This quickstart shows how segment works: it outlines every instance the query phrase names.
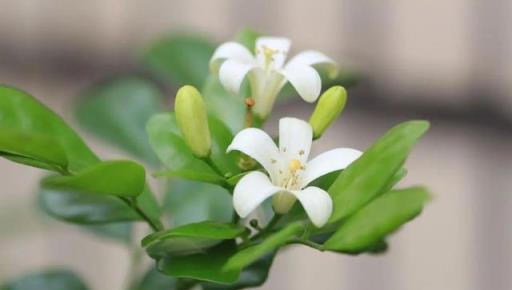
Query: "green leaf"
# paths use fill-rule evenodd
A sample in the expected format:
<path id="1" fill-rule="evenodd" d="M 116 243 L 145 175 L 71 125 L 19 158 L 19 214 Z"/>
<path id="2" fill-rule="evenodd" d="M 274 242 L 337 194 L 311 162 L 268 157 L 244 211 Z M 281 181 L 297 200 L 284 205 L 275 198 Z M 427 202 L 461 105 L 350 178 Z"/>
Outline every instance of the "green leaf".
<path id="1" fill-rule="evenodd" d="M 182 177 L 188 179 L 209 182 L 224 185 L 225 181 L 223 177 L 213 171 L 207 163 L 202 160 L 195 157 L 182 138 L 177 127 L 174 113 L 164 113 L 153 116 L 148 122 L 147 127 L 150 143 L 167 170 L 162 172 L 157 173 L 157 176 Z M 233 175 L 240 171 L 236 166 L 236 154 L 226 154 L 226 149 L 232 139 L 232 135 L 223 123 L 213 118 L 209 119 L 212 138 L 212 153 L 211 157 L 216 166 L 226 174 Z"/>
<path id="2" fill-rule="evenodd" d="M 7 284 L 0 286 L 0 290 L 39 290 L 43 289 L 52 290 L 87 290 L 88 288 L 77 275 L 70 271 L 66 270 L 49 270 L 27 274 L 7 283 Z"/>
<path id="3" fill-rule="evenodd" d="M 140 218 L 130 207 L 115 196 L 103 196 L 92 194 L 86 194 L 78 192 L 55 190 L 45 188 L 41 188 L 38 194 L 38 202 L 40 207 L 49 215 L 58 219 L 79 224 L 98 224 L 114 222 L 139 220 Z"/>
<path id="4" fill-rule="evenodd" d="M 208 78 L 201 92 L 205 100 L 209 113 L 222 121 L 230 128 L 232 132 L 238 132 L 244 127 L 244 123 L 246 110 L 245 103 L 244 104 L 245 98 L 248 94 L 241 93 L 241 95 L 236 95 L 226 91 L 216 76 L 211 75 Z"/>
<path id="5" fill-rule="evenodd" d="M 105 161 L 92 166 L 71 176 L 52 176 L 44 179 L 43 184 L 45 187 L 70 191 L 106 195 L 114 195 L 124 197 L 136 197 L 145 189 L 145 172 L 144 167 L 132 161 L 122 161 Z"/>
<path id="6" fill-rule="evenodd" d="M 297 223 L 292 223 L 275 233 L 271 235 L 260 243 L 242 250 L 238 252 L 229 259 L 223 269 L 226 271 L 232 271 L 238 269 L 242 269 L 256 261 L 262 257 L 274 251 L 285 244 L 289 239 L 298 235 L 304 230 L 303 222 L 295 222 Z"/>
<path id="7" fill-rule="evenodd" d="M 177 287 L 179 283 L 178 279 L 163 274 L 157 271 L 156 268 L 152 267 L 146 273 L 143 277 L 140 282 L 133 290 L 171 290 L 178 289 Z"/>
<path id="8" fill-rule="evenodd" d="M 81 171 L 100 162 L 97 156 L 91 151 L 77 134 L 57 115 L 45 106 L 28 94 L 12 87 L 0 86 L 0 130 L 11 130 L 32 135 L 43 135 L 51 138 L 61 146 L 66 154 L 68 162 L 68 169 L 72 173 Z M 50 215 L 69 221 L 79 221 L 83 224 L 87 221 L 101 222 L 101 217 L 105 218 L 104 222 L 128 220 L 134 220 L 133 211 L 126 206 L 119 206 L 120 201 L 113 202 L 114 198 L 105 196 L 99 197 L 75 192 L 71 193 L 43 190 L 41 195 L 45 209 L 49 209 Z M 150 191 L 146 189 L 137 199 L 140 207 L 156 221 L 160 215 L 158 206 Z M 108 214 L 105 209 L 112 209 L 114 214 Z M 69 208 L 57 208 L 57 206 L 69 206 Z M 53 205 L 49 203 L 54 201 L 58 204 Z M 59 212 L 66 215 L 59 217 Z M 51 192 L 48 197 L 46 192 Z"/>
<path id="9" fill-rule="evenodd" d="M 67 170 L 68 161 L 64 150 L 57 141 L 43 135 L 11 131 L 12 130 L 0 129 L 0 156 L 16 162 L 35 167 L 62 172 Z"/>
<path id="10" fill-rule="evenodd" d="M 211 184 L 186 180 L 175 179 L 171 181 L 165 196 L 164 201 L 163 211 L 171 215 L 171 224 L 176 226 L 208 220 L 213 220 L 219 222 L 230 222 L 233 212 L 232 199 L 228 191 L 221 187 Z"/>
<path id="11" fill-rule="evenodd" d="M 355 253 L 362 251 L 377 244 L 383 240 L 385 236 L 399 228 L 403 224 L 412 219 L 420 213 L 424 205 L 429 199 L 429 195 L 425 188 L 417 187 L 413 187 L 405 189 L 393 191 L 383 194 L 361 209 L 347 220 L 331 238 L 327 240 L 323 247 L 328 250 Z"/>
<path id="12" fill-rule="evenodd" d="M 429 128 L 429 123 L 426 121 L 410 121 L 401 124 L 391 129 L 373 145 L 365 151 L 363 155 L 340 174 L 328 191 L 333 199 L 333 213 L 330 219 L 331 224 L 345 217 L 349 216 L 374 198 L 389 184 L 395 174 L 401 167 L 412 148 L 418 140 Z"/>
<path id="13" fill-rule="evenodd" d="M 116 241 L 121 242 L 128 245 L 131 240 L 132 236 L 133 230 L 132 224 L 128 222 L 119 222 L 117 223 L 102 224 L 94 225 L 95 224 L 89 225 L 84 225 L 85 229 L 99 237 L 104 237 Z"/>
<path id="14" fill-rule="evenodd" d="M 34 136 L 45 136 L 57 143 L 65 151 L 68 162 L 69 171 L 78 171 L 98 162 L 98 159 L 77 134 L 58 116 L 45 106 L 31 96 L 24 92 L 14 88 L 6 86 L 0 86 L 0 130 L 8 130 L 23 134 Z"/>
<path id="15" fill-rule="evenodd" d="M 174 84 L 178 81 L 180 85 L 189 84 L 199 88 L 202 87 L 209 73 L 209 62 L 214 50 L 213 44 L 201 37 L 182 35 L 184 36 L 174 36 L 162 39 L 152 44 L 146 51 L 143 57 L 144 63 L 146 65 L 165 81 Z"/>
<path id="16" fill-rule="evenodd" d="M 211 221 L 206 221 L 202 222 L 189 224 L 167 230 L 154 233 L 147 236 L 142 240 L 142 245 L 150 256 L 156 259 L 167 256 L 176 255 L 183 255 L 194 254 L 200 252 L 204 252 L 204 250 L 220 243 L 225 240 L 233 239 L 248 235 L 247 229 L 233 224 L 220 223 Z"/>
<path id="17" fill-rule="evenodd" d="M 250 51 L 254 53 L 256 46 L 256 42 L 257 38 L 261 36 L 261 33 L 255 31 L 250 28 L 246 27 L 245 27 L 237 33 L 235 37 L 235 41 L 245 46 Z"/>
<path id="18" fill-rule="evenodd" d="M 137 76 L 127 76 L 113 79 L 95 86 L 84 93 L 76 107 L 75 113 L 77 120 L 82 127 L 93 134 L 111 143 L 133 155 L 152 164 L 157 164 L 158 161 L 150 146 L 144 126 L 151 116 L 161 111 L 163 94 L 159 88 L 152 82 Z"/>
<path id="19" fill-rule="evenodd" d="M 210 283 L 206 282 L 202 285 L 204 290 L 232 290 L 243 289 L 251 287 L 256 287 L 260 286 L 267 280 L 270 269 L 274 258 L 276 253 L 274 252 L 269 254 L 268 254 L 247 267 L 241 272 L 239 280 L 235 283 L 229 284 L 224 284 Z"/>
<path id="20" fill-rule="evenodd" d="M 172 256 L 166 257 L 158 261 L 158 269 L 164 274 L 180 278 L 188 278 L 225 284 L 237 282 L 241 274 L 239 269 L 224 271 L 223 267 L 228 259 L 236 252 L 236 246 L 234 241 L 226 241 L 205 252 L 191 255 L 181 256 Z"/>

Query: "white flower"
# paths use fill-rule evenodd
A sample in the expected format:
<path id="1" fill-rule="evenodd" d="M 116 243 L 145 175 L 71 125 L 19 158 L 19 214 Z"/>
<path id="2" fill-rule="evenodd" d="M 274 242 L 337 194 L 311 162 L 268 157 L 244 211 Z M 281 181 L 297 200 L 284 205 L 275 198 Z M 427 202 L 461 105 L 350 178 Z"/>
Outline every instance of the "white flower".
<path id="1" fill-rule="evenodd" d="M 235 210 L 241 217 L 245 218 L 265 200 L 273 195 L 273 206 L 276 213 L 282 214 L 288 212 L 297 198 L 310 219 L 315 226 L 320 227 L 326 223 L 332 212 L 332 201 L 330 195 L 322 189 L 307 185 L 317 178 L 331 172 L 343 169 L 359 157 L 362 153 L 356 149 L 342 148 L 330 150 L 308 161 L 312 140 L 312 129 L 308 122 L 293 118 L 282 118 L 279 123 L 279 149 L 270 136 L 260 129 L 254 128 L 248 128 L 241 131 L 236 135 L 227 150 L 238 150 L 257 160 L 269 175 L 256 171 L 250 172 L 239 181 L 234 190 L 233 201 Z"/>
<path id="2" fill-rule="evenodd" d="M 334 61 L 318 51 L 309 50 L 298 54 L 285 64 L 286 57 L 291 44 L 289 39 L 273 37 L 259 37 L 256 42 L 255 56 L 244 46 L 235 42 L 227 42 L 217 48 L 210 61 L 210 67 L 213 72 L 219 74 L 220 81 L 227 90 L 238 94 L 241 84 L 247 75 L 251 85 L 252 97 L 255 101 L 254 112 L 264 120 L 270 112 L 278 94 L 287 81 L 293 85 L 299 95 L 307 102 L 314 102 L 318 97 L 321 91 L 321 78 L 312 65 L 326 65 L 332 77 L 336 74 L 336 65 Z"/>

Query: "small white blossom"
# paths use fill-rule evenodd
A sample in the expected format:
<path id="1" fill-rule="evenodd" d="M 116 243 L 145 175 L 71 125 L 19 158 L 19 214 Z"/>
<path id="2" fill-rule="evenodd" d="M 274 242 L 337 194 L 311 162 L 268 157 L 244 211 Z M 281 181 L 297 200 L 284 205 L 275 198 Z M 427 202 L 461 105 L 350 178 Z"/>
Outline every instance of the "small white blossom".
<path id="1" fill-rule="evenodd" d="M 261 129 L 253 128 L 244 129 L 237 134 L 228 148 L 228 152 L 232 150 L 238 150 L 255 159 L 266 171 L 268 175 L 258 171 L 250 172 L 239 181 L 234 190 L 233 201 L 235 210 L 241 217 L 245 218 L 265 200 L 273 195 L 273 206 L 275 211 L 280 214 L 288 212 L 297 198 L 301 203 L 312 223 L 318 227 L 322 227 L 328 220 L 332 212 L 332 200 L 329 194 L 320 188 L 307 185 L 317 178 L 333 171 L 344 169 L 361 155 L 360 151 L 348 148 L 339 148 L 328 151 L 308 161 L 312 140 L 312 129 L 309 123 L 295 118 L 282 118 L 279 123 L 279 149 L 270 136 Z"/>
<path id="2" fill-rule="evenodd" d="M 298 54 L 285 64 L 286 59 L 291 43 L 289 39 L 274 37 L 259 37 L 256 42 L 255 56 L 244 46 L 235 42 L 228 42 L 219 46 L 214 53 L 210 61 L 210 66 L 212 71 L 219 74 L 220 81 L 227 90 L 238 94 L 241 85 L 247 74 L 251 87 L 252 97 L 255 101 L 254 111 L 260 118 L 266 118 L 272 109 L 276 98 L 283 86 L 289 81 L 304 100 L 308 102 L 314 102 L 318 97 L 321 91 L 321 80 L 319 75 L 312 65 L 326 65 L 332 76 L 336 74 L 336 65 L 334 61 L 318 51 L 309 50 Z"/>

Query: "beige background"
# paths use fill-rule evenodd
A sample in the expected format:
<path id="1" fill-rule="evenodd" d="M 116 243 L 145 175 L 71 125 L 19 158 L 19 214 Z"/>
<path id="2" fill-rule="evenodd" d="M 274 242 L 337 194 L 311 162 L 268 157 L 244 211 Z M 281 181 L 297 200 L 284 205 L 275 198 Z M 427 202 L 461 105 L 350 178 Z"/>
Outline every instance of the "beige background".
<path id="1" fill-rule="evenodd" d="M 319 145 L 317 151 L 340 146 L 364 148 L 394 124 L 410 118 L 429 118 L 432 122 L 432 130 L 416 149 L 407 164 L 410 174 L 402 184 L 427 184 L 436 196 L 422 215 L 391 238 L 391 248 L 387 255 L 350 257 L 316 252 L 302 247 L 285 250 L 277 260 L 264 289 L 344 289 L 419 290 L 436 289 L 457 290 L 484 289 L 503 290 L 512 288 L 512 185 L 510 179 L 512 168 L 512 94 L 512 56 L 511 3 L 507 1 L 357 0 L 291 1 L 147 1 L 125 0 L 56 1 L 42 0 L 12 1 L 0 0 L 0 82 L 23 87 L 70 120 L 70 105 L 79 91 L 101 77 L 135 67 L 137 56 L 146 43 L 164 34 L 175 31 L 201 31 L 219 42 L 228 39 L 243 26 L 250 26 L 273 35 L 286 35 L 294 41 L 295 52 L 309 47 L 321 50 L 365 76 L 358 88 L 350 91 L 351 98 L 346 112 Z M 34 209 L 34 189 L 42 172 L 0 160 L 0 281 L 48 265 L 69 266 L 79 272 L 96 290 L 117 290 L 123 287 L 123 276 L 128 270 L 128 252 L 117 244 L 98 239 L 70 225 L 54 221 Z M 281 116 L 290 115 L 307 117 L 312 108 L 298 102 L 279 107 L 270 126 Z M 122 154 L 90 138 L 92 147 L 107 158 Z"/>

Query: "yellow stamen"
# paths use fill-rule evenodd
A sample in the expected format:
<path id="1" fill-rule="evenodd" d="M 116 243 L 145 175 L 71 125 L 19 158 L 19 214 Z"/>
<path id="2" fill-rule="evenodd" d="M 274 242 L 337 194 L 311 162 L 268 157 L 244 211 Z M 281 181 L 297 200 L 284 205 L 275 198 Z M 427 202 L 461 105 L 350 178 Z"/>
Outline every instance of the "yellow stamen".
<path id="1" fill-rule="evenodd" d="M 288 167 L 290 171 L 294 172 L 302 168 L 302 165 L 300 161 L 296 159 L 292 160 L 291 160 Z"/>
<path id="2" fill-rule="evenodd" d="M 262 46 L 262 50 L 265 60 L 265 66 L 268 67 L 271 63 L 273 60 L 273 55 L 277 53 L 277 50 L 272 49 L 266 46 Z"/>

